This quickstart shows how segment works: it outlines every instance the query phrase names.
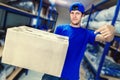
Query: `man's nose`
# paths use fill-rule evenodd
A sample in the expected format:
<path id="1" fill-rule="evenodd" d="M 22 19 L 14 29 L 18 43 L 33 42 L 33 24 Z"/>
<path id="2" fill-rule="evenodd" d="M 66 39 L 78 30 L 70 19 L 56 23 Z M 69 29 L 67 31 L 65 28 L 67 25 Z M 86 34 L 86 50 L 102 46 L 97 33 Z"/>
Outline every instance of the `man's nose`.
<path id="1" fill-rule="evenodd" d="M 73 17 L 76 17 L 76 14 L 73 14 Z"/>

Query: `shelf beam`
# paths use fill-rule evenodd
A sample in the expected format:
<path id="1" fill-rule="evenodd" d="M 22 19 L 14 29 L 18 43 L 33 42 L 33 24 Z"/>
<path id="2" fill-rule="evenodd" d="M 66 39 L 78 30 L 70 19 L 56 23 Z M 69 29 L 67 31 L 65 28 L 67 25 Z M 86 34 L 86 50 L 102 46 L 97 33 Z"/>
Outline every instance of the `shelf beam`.
<path id="1" fill-rule="evenodd" d="M 2 57 L 3 47 L 0 47 L 0 57 Z"/>
<path id="2" fill-rule="evenodd" d="M 22 15 L 30 17 L 34 17 L 38 16 L 26 11 L 13 7 L 0 2 L 0 9 L 3 9 L 8 11 L 11 12 Z"/>
<path id="3" fill-rule="evenodd" d="M 15 70 L 16 71 L 12 71 L 14 72 L 6 79 L 9 80 L 13 80 L 20 72 L 21 70 L 22 72 L 22 68 L 17 67 Z"/>

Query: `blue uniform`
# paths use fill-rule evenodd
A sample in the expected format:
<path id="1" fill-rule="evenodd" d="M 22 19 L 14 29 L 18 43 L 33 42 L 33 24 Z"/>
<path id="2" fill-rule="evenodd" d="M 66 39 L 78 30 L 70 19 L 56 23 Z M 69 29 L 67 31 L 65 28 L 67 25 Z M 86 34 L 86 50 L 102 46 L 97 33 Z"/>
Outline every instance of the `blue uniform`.
<path id="1" fill-rule="evenodd" d="M 76 28 L 69 25 L 60 25 L 62 26 L 58 26 L 56 29 L 55 33 L 61 35 L 70 37 L 69 38 L 69 45 L 65 61 L 62 72 L 61 77 L 62 78 L 69 80 L 79 80 L 79 73 L 80 63 L 84 55 L 84 52 L 86 48 L 87 43 L 94 43 L 95 39 L 95 35 L 96 36 L 93 31 L 88 30 L 81 27 L 80 28 Z"/>

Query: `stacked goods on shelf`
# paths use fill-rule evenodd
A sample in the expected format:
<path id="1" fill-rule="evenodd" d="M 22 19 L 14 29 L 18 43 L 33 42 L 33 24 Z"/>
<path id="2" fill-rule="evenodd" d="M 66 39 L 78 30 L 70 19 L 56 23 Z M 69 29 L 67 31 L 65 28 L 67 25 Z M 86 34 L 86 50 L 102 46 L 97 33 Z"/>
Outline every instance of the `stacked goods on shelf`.
<path id="1" fill-rule="evenodd" d="M 120 41 L 115 40 L 112 45 L 113 46 L 111 46 L 113 50 L 114 48 L 113 52 L 112 49 L 109 54 L 115 61 L 115 62 L 120 64 Z"/>
<path id="2" fill-rule="evenodd" d="M 102 25 L 107 24 L 111 24 L 112 20 L 114 16 L 114 12 L 116 8 L 116 6 L 113 6 L 113 7 L 100 11 L 98 11 L 92 14 L 91 17 L 90 21 L 89 22 L 89 28 L 95 28 L 95 29 L 101 26 Z M 119 12 L 117 19 L 116 24 L 115 22 L 116 32 L 119 33 L 120 33 L 120 14 Z M 83 18 L 82 23 L 82 25 L 85 26 L 87 25 L 87 23 L 89 15 L 87 15 Z"/>
<path id="3" fill-rule="evenodd" d="M 103 54 L 101 54 L 103 50 L 103 48 L 98 45 L 94 45 L 88 44 L 86 49 L 85 56 L 84 61 L 83 59 L 83 64 L 81 65 L 84 65 L 84 69 L 86 74 L 85 75 L 85 79 L 88 80 L 94 80 L 95 78 L 95 74 L 97 71 L 100 59 L 101 59 L 101 55 Z"/>
<path id="4" fill-rule="evenodd" d="M 19 2 L 17 1 L 8 1 L 4 2 L 6 1 L 2 2 L 6 4 L 17 8 L 20 9 L 30 12 L 32 12 L 34 9 L 34 5 L 32 1 L 28 0 L 20 0 Z"/>
<path id="5" fill-rule="evenodd" d="M 97 69 L 99 65 L 99 61 L 101 60 L 101 57 L 103 49 L 100 45 L 96 46 L 88 45 L 87 48 L 85 56 L 90 65 L 89 66 L 88 64 L 89 68 L 87 67 L 90 72 L 94 72 L 93 73 L 89 73 L 89 75 L 92 75 L 94 73 L 96 72 L 91 71 L 90 66 L 91 64 L 92 69 L 94 69 L 97 73 Z M 117 64 L 114 60 L 113 58 L 106 56 L 106 58 L 103 65 L 101 72 L 101 75 L 105 75 L 115 77 L 120 78 L 120 64 Z M 115 43 L 116 45 L 116 41 L 112 44 L 115 46 L 116 46 Z M 111 53 L 112 51 L 109 52 Z M 109 54 L 109 56 L 110 55 L 112 54 Z M 86 75 L 88 72 L 87 70 L 87 72 Z M 96 48 L 97 47 L 99 48 Z"/>
<path id="6" fill-rule="evenodd" d="M 1 23 L 5 23 L 5 27 L 3 28 L 7 29 L 6 28 L 15 26 L 28 25 L 32 27 L 36 27 L 36 24 L 38 29 L 48 30 L 51 29 L 49 30 L 54 30 L 56 23 L 58 15 L 57 10 L 56 12 L 55 7 L 53 8 L 54 10 L 52 10 L 51 13 L 49 13 L 50 11 L 49 11 L 48 7 L 51 5 L 47 5 L 47 8 L 46 6 L 46 5 L 47 4 L 43 4 L 41 9 L 37 8 L 39 7 L 39 1 L 34 1 L 36 2 L 32 1 L 34 2 L 27 0 L 29 1 L 25 1 L 23 0 L 21 1 L 16 1 L 19 3 L 14 4 L 14 1 L 9 3 L 3 4 L 5 3 L 0 3 L 0 6 L 3 6 L 1 7 L 0 8 L 4 10 L 4 12 L 8 12 L 6 17 L 7 19 L 6 21 L 2 20 L 2 21 L 5 21 Z M 38 11 L 41 10 L 41 12 L 39 16 L 39 23 L 37 24 L 37 21 Z M 50 14 L 52 15 L 50 16 L 52 17 L 48 18 L 48 14 Z M 12 18 L 10 17 L 15 17 L 15 19 L 9 20 L 10 19 Z M 19 19 L 21 20 L 16 21 L 16 19 L 20 18 Z M 4 25 L 2 24 L 1 24 L 2 26 Z M 18 7 L 20 8 L 15 8 Z M 44 3 L 44 1 L 42 2 Z M 20 5 L 17 5 L 18 4 Z M 12 7 L 13 6 L 15 7 Z M 5 8 L 2 8 L 3 7 Z M 2 12 L 3 14 L 3 11 Z M 4 14 L 5 16 L 5 13 Z"/>
<path id="7" fill-rule="evenodd" d="M 105 75 L 116 77 L 120 79 L 120 64 L 115 63 L 117 62 L 112 61 L 108 58 L 106 58 L 104 63 L 102 69 L 101 73 Z"/>
<path id="8" fill-rule="evenodd" d="M 101 57 L 103 50 L 103 46 L 102 48 L 99 44 L 95 45 L 90 45 L 90 43 L 87 47 L 87 50 L 85 51 L 87 51 L 89 56 L 91 56 L 91 60 L 94 61 L 95 61 L 96 67 L 98 67 Z M 93 56 L 93 57 L 92 58 L 92 56 Z"/>

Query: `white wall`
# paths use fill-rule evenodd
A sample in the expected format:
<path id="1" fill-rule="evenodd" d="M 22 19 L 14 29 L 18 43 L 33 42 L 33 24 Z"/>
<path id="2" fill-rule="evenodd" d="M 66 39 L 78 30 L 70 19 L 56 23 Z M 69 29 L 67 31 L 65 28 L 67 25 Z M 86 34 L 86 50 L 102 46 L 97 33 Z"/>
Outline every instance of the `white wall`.
<path id="1" fill-rule="evenodd" d="M 63 24 L 69 24 L 70 22 L 69 13 L 69 9 L 66 7 L 64 7 L 56 6 L 56 8 L 59 14 L 58 13 L 58 17 L 57 21 L 56 26 Z"/>

